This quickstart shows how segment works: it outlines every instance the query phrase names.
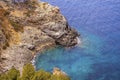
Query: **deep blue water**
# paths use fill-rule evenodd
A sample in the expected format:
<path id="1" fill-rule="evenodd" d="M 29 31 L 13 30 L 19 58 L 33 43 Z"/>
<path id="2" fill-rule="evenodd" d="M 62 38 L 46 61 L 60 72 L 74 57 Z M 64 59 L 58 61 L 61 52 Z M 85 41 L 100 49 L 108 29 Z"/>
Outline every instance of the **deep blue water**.
<path id="1" fill-rule="evenodd" d="M 54 67 L 58 67 L 62 70 L 66 72 L 71 78 L 73 80 L 120 80 L 120 0 L 42 0 L 50 3 L 53 5 L 60 7 L 61 12 L 68 20 L 69 24 L 75 28 L 80 32 L 81 36 L 82 44 L 77 46 L 77 47 L 70 49 L 65 49 L 61 47 L 56 47 L 58 48 L 48 51 L 47 50 L 44 54 L 37 56 L 36 61 L 36 68 L 37 70 L 41 68 L 51 72 L 53 68 Z"/>

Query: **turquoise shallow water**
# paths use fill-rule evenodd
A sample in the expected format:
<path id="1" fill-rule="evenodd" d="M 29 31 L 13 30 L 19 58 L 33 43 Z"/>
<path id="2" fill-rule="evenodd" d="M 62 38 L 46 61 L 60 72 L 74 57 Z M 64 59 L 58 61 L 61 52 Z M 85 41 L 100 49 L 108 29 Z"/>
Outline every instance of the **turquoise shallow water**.
<path id="1" fill-rule="evenodd" d="M 35 66 L 36 64 L 36 69 L 38 70 L 41 68 L 51 72 L 54 67 L 58 67 L 64 71 L 70 76 L 72 80 L 120 80 L 120 0 L 42 0 L 48 2 L 52 4 L 52 5 L 59 6 L 62 14 L 65 15 L 68 20 L 69 24 L 78 30 L 81 34 L 81 38 L 82 44 L 70 49 L 66 49 L 62 47 L 58 47 L 52 50 L 48 51 L 47 51 L 43 54 L 37 56 Z"/>

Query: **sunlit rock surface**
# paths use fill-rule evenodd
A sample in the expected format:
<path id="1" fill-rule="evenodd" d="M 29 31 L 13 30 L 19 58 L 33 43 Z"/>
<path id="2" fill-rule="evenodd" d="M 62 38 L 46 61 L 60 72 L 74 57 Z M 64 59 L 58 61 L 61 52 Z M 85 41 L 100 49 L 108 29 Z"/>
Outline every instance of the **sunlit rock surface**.
<path id="1" fill-rule="evenodd" d="M 72 29 L 68 24 L 66 20 L 62 14 L 60 12 L 58 7 L 56 7 L 52 6 L 47 3 L 41 2 L 37 2 L 37 0 L 28 0 L 28 2 L 26 2 L 26 0 L 1 0 L 0 3 L 0 55 L 0 65 L 1 67 L 0 74 L 3 70 L 3 72 L 9 69 L 13 66 L 21 70 L 22 66 L 27 63 L 31 61 L 33 57 L 34 54 L 38 52 L 55 47 L 57 45 L 61 45 L 66 47 L 70 47 L 76 45 L 77 43 L 77 38 L 79 35 L 76 30 Z"/>

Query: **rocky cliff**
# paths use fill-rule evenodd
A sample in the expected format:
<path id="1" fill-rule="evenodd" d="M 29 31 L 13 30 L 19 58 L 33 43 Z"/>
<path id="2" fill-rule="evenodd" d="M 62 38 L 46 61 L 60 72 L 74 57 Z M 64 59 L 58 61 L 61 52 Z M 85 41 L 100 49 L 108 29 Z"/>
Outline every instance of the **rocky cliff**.
<path id="1" fill-rule="evenodd" d="M 0 73 L 5 71 L 9 69 L 13 66 L 21 70 L 23 65 L 29 62 L 33 59 L 33 55 L 38 52 L 55 47 L 57 45 L 61 45 L 65 47 L 69 47 L 73 46 L 77 44 L 77 38 L 79 35 L 76 30 L 70 27 L 67 22 L 65 18 L 60 12 L 59 8 L 57 7 L 51 6 L 50 4 L 43 2 L 39 2 L 36 0 L 27 0 L 20 2 L 20 0 L 14 2 L 14 0 L 0 0 Z"/>

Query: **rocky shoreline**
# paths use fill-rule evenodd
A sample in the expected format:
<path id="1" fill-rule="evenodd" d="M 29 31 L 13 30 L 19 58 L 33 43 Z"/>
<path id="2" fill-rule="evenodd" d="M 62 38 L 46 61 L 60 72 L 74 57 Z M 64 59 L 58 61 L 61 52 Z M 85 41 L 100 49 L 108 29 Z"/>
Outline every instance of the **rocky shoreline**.
<path id="1" fill-rule="evenodd" d="M 60 11 L 58 7 L 55 7 L 47 3 L 35 0 L 30 0 L 23 2 L 14 2 L 13 4 L 12 0 L 1 0 L 0 3 L 0 73 L 2 73 L 8 70 L 13 66 L 21 71 L 23 65 L 30 62 L 33 58 L 36 53 L 39 52 L 52 48 L 53 48 L 57 45 L 60 45 L 66 47 L 70 47 L 76 45 L 78 42 L 78 37 L 79 35 L 77 31 L 69 26 L 67 21 L 64 16 L 60 13 Z"/>

